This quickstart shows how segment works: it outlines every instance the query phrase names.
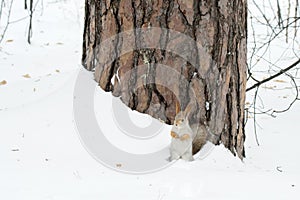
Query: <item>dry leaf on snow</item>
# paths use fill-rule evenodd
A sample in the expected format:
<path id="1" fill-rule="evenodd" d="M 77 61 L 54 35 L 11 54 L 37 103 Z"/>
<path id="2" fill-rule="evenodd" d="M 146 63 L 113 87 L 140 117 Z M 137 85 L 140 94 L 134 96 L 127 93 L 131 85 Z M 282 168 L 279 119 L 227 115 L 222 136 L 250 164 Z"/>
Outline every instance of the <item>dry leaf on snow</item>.
<path id="1" fill-rule="evenodd" d="M 28 74 L 23 75 L 24 78 L 30 78 L 32 77 Z"/>
<path id="2" fill-rule="evenodd" d="M 285 83 L 287 82 L 283 80 L 279 80 L 277 79 L 273 81 L 276 82 L 281 83 Z"/>
<path id="3" fill-rule="evenodd" d="M 6 82 L 8 81 L 4 80 L 0 82 L 0 85 L 6 85 L 8 83 Z"/>

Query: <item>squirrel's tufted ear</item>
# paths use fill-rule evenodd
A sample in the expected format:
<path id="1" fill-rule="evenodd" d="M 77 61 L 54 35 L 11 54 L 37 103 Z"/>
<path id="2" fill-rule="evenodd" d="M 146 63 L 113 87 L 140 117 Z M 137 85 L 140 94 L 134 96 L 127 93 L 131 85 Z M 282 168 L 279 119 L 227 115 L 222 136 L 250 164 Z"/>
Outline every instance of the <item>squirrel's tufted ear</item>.
<path id="1" fill-rule="evenodd" d="M 178 101 L 176 99 L 176 105 L 175 103 L 176 109 L 176 116 L 181 110 L 180 105 Z"/>
<path id="2" fill-rule="evenodd" d="M 189 103 L 186 107 L 184 111 L 184 115 L 187 116 L 190 112 L 191 111 L 193 106 L 192 103 Z"/>

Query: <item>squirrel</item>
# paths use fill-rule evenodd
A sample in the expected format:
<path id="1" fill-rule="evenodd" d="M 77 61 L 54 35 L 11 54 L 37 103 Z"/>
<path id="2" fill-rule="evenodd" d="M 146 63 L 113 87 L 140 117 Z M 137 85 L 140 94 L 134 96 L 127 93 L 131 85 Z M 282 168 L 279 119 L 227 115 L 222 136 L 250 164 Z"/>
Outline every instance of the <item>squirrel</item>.
<path id="1" fill-rule="evenodd" d="M 201 145 L 201 148 L 206 142 L 206 131 L 203 131 L 201 126 L 194 124 L 191 126 L 189 125 L 188 116 L 189 113 L 192 107 L 190 103 L 183 112 L 180 108 L 180 107 L 176 101 L 176 114 L 173 127 L 172 126 L 171 132 L 170 134 L 172 138 L 171 140 L 169 161 L 180 159 L 180 158 L 187 161 L 192 161 L 194 160 L 193 155 L 193 141 L 196 136 L 196 142 Z"/>

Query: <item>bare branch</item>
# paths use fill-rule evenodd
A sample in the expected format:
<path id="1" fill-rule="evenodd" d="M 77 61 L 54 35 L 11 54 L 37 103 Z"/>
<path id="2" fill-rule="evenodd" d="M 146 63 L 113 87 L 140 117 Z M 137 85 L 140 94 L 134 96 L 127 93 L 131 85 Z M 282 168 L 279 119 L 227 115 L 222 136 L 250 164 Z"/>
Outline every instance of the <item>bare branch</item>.
<path id="1" fill-rule="evenodd" d="M 281 70 L 277 73 L 271 76 L 270 77 L 263 80 L 255 84 L 249 88 L 246 89 L 247 92 L 251 90 L 260 86 L 260 85 L 265 83 L 285 73 L 291 69 L 295 67 L 300 63 L 300 59 L 298 59 L 298 60 L 288 67 L 285 68 Z"/>
<path id="2" fill-rule="evenodd" d="M 33 0 L 29 0 L 29 19 L 30 17 L 29 21 L 28 34 L 27 42 L 30 44 L 31 44 L 32 30 L 32 26 L 33 10 Z M 27 9 L 27 0 L 25 0 L 26 4 L 25 8 Z"/>

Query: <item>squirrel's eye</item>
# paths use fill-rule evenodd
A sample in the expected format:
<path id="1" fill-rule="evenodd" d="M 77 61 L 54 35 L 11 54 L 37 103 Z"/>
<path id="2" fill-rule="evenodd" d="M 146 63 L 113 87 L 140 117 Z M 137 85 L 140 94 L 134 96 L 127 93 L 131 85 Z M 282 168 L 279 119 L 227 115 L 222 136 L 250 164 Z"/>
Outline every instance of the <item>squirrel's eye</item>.
<path id="1" fill-rule="evenodd" d="M 185 121 L 183 120 L 182 118 L 181 122 Z"/>

